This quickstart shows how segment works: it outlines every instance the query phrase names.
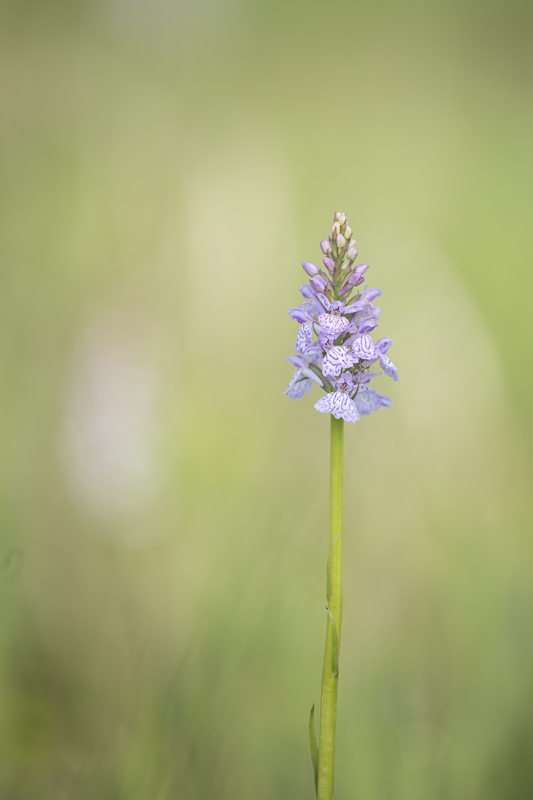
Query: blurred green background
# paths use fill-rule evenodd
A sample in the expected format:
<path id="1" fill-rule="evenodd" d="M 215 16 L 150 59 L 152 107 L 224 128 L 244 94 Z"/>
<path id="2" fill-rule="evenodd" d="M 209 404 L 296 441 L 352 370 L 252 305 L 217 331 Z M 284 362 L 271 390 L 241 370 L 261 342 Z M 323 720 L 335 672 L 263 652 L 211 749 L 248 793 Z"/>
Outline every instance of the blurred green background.
<path id="1" fill-rule="evenodd" d="M 300 302 L 301 260 L 317 260 L 335 210 L 346 211 L 372 284 L 383 289 L 381 333 L 391 335 L 402 384 L 382 380 L 395 404 L 346 430 L 345 593 L 336 797 L 344 800 L 532 800 L 533 780 L 532 330 L 533 103 L 532 6 L 522 0 L 307 2 L 300 0 L 4 0 L 0 6 L 1 212 L 0 559 L 0 797 L 6 800 L 302 800 L 314 797 L 306 728 L 310 706 L 319 699 L 327 544 L 328 418 L 313 411 L 311 397 L 293 403 L 282 395 L 292 373 L 286 357 L 297 330 L 285 309 Z"/>

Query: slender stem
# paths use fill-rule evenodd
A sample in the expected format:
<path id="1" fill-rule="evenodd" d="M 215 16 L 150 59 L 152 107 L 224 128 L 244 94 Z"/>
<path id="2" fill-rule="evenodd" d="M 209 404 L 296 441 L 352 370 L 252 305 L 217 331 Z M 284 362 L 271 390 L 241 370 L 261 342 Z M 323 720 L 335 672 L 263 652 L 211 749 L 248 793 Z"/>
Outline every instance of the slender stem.
<path id="1" fill-rule="evenodd" d="M 342 534 L 343 512 L 343 450 L 344 420 L 331 417 L 330 505 L 330 547 L 327 571 L 327 589 L 328 613 L 322 681 L 318 763 L 318 777 L 317 800 L 332 800 L 334 792 L 334 767 L 338 665 L 342 612 Z"/>

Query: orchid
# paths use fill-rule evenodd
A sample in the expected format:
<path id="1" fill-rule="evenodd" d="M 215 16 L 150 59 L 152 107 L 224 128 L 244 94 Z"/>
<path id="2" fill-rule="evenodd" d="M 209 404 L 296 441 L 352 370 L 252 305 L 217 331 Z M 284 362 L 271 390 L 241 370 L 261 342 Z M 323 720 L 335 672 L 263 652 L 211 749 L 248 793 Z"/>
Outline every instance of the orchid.
<path id="1" fill-rule="evenodd" d="M 372 302 L 382 294 L 380 289 L 368 286 L 356 294 L 351 294 L 365 282 L 369 264 L 353 264 L 358 256 L 358 250 L 345 214 L 338 212 L 335 216 L 329 236 L 320 241 L 324 270 L 311 261 L 301 264 L 309 280 L 300 289 L 304 302 L 289 310 L 289 315 L 299 323 L 294 355 L 286 357 L 295 370 L 285 394 L 291 399 L 299 399 L 311 391 L 313 381 L 326 393 L 313 405 L 317 411 L 331 415 L 330 519 L 329 552 L 327 571 L 327 619 L 325 652 L 322 677 L 319 735 L 317 740 L 314 721 L 314 704 L 310 713 L 309 734 L 317 800 L 333 800 L 337 694 L 342 608 L 342 563 L 344 422 L 356 423 L 360 418 L 380 409 L 390 407 L 392 399 L 370 387 L 370 381 L 383 374 L 399 381 L 397 370 L 387 354 L 393 342 L 387 335 L 375 341 L 371 334 L 378 327 L 381 310 Z M 371 370 L 378 362 L 382 372 Z"/>
<path id="2" fill-rule="evenodd" d="M 383 293 L 380 289 L 367 285 L 361 292 L 351 295 L 365 280 L 369 265 L 364 263 L 352 266 L 359 253 L 344 214 L 336 214 L 329 238 L 321 240 L 320 247 L 325 256 L 323 262 L 325 269 L 320 268 L 312 262 L 303 262 L 302 266 L 309 279 L 300 289 L 305 302 L 289 310 L 289 315 L 300 324 L 296 347 L 297 355 L 287 357 L 296 369 L 286 393 L 290 399 L 299 399 L 312 390 L 313 381 L 326 392 L 326 397 L 314 404 L 320 413 L 330 413 L 349 422 L 357 422 L 360 416 L 391 405 L 392 399 L 366 388 L 355 402 L 347 391 L 336 387 L 336 380 L 351 380 L 355 387 L 362 385 L 362 378 L 372 365 L 379 361 L 383 373 L 371 373 L 377 375 L 384 374 L 395 381 L 399 380 L 397 369 L 386 354 L 393 342 L 388 336 L 374 342 L 371 334 L 378 326 L 381 309 L 372 302 Z M 378 401 L 373 395 L 384 399 Z"/>

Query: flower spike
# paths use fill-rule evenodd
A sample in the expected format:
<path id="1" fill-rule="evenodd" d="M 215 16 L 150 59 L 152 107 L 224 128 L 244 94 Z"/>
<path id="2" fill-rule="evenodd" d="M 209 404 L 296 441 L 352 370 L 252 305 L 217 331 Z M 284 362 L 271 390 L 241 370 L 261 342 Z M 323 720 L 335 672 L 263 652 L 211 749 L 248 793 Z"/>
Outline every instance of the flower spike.
<path id="1" fill-rule="evenodd" d="M 384 374 L 395 381 L 399 380 L 397 370 L 387 353 L 393 341 L 387 336 L 375 341 L 370 334 L 378 327 L 380 310 L 372 302 L 383 293 L 370 285 L 359 291 L 356 287 L 365 282 L 369 264 L 363 263 L 353 266 L 358 253 L 352 231 L 343 212 L 336 212 L 328 238 L 323 238 L 320 243 L 325 271 L 310 261 L 303 262 L 302 267 L 309 277 L 309 283 L 303 284 L 300 290 L 305 300 L 300 306 L 289 309 L 289 315 L 300 324 L 295 347 L 296 355 L 288 356 L 288 360 L 294 365 L 295 372 L 285 393 L 290 399 L 299 399 L 312 390 L 313 381 L 327 393 L 314 406 L 319 412 L 332 414 L 336 418 L 355 423 L 361 416 L 391 405 L 392 400 L 369 387 L 370 380 L 383 373 L 369 371 L 372 364 L 379 362 Z"/>

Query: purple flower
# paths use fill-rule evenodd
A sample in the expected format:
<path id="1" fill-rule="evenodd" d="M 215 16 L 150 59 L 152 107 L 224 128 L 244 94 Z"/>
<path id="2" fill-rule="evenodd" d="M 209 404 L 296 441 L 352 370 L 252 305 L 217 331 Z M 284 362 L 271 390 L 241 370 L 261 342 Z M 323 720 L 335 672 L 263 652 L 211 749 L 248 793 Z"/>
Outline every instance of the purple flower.
<path id="1" fill-rule="evenodd" d="M 318 267 L 314 264 L 311 262 L 304 262 L 303 261 L 302 266 L 304 270 L 309 276 L 313 277 L 318 275 L 320 271 Z"/>
<path id="2" fill-rule="evenodd" d="M 353 358 L 348 347 L 342 346 L 333 346 L 327 350 L 326 354 L 323 359 L 322 366 L 322 372 L 325 377 L 329 379 L 338 377 L 343 369 L 347 369 L 352 367 L 354 362 Z"/>
<path id="3" fill-rule="evenodd" d="M 289 308 L 289 316 L 294 319 L 301 324 L 308 323 L 312 322 L 314 318 L 312 313 L 313 309 L 313 305 L 309 300 L 298 306 L 293 308 Z"/>
<path id="4" fill-rule="evenodd" d="M 390 407 L 392 404 L 392 400 L 388 397 L 379 393 L 368 386 L 360 385 L 359 390 L 354 400 L 355 405 L 360 415 L 367 415 L 372 412 L 378 410 L 382 407 Z"/>
<path id="5" fill-rule="evenodd" d="M 370 361 L 376 359 L 378 353 L 375 345 L 372 339 L 366 332 L 351 342 L 351 351 L 354 357 L 363 361 Z"/>
<path id="6" fill-rule="evenodd" d="M 348 278 L 348 283 L 350 286 L 355 287 L 359 285 L 364 282 L 365 279 L 363 275 L 358 273 L 354 271 Z"/>
<path id="7" fill-rule="evenodd" d="M 338 419 L 354 422 L 361 416 L 391 405 L 392 400 L 370 388 L 371 379 L 383 373 L 369 371 L 372 364 L 379 363 L 384 373 L 395 381 L 399 380 L 396 368 L 386 353 L 393 343 L 387 335 L 374 342 L 370 333 L 378 327 L 381 309 L 372 304 L 382 291 L 369 285 L 359 294 L 355 288 L 364 282 L 368 264 L 353 265 L 359 253 L 345 214 L 335 213 L 335 220 L 328 239 L 324 239 L 319 243 L 323 255 L 324 271 L 311 261 L 301 264 L 310 281 L 302 285 L 300 290 L 305 302 L 289 310 L 289 315 L 300 324 L 296 340 L 295 353 L 287 358 L 296 370 L 285 393 L 292 399 L 300 398 L 311 390 L 314 381 L 322 388 L 326 394 L 314 405 L 319 412 L 332 414 Z"/>
<path id="8" fill-rule="evenodd" d="M 359 415 L 357 407 L 354 401 L 350 396 L 354 391 L 353 380 L 350 373 L 345 373 L 334 383 L 336 391 L 328 393 L 317 402 L 314 407 L 321 413 L 332 413 L 337 420 L 341 418 L 348 422 L 356 423 L 359 419 Z"/>
<path id="9" fill-rule="evenodd" d="M 318 298 L 324 307 L 327 313 L 324 313 L 318 316 L 318 324 L 334 337 L 336 337 L 343 333 L 348 327 L 350 323 L 348 319 L 342 315 L 358 310 L 359 306 L 357 302 L 346 307 L 342 301 L 334 301 L 332 304 L 325 295 L 319 293 Z"/>
<path id="10" fill-rule="evenodd" d="M 345 309 L 344 304 L 340 301 L 331 302 L 321 293 L 318 298 L 328 313 L 324 313 L 318 316 L 318 324 L 323 328 L 331 335 L 335 337 L 344 332 L 347 328 L 349 324 L 349 320 L 342 316 Z"/>
<path id="11" fill-rule="evenodd" d="M 315 363 L 319 356 L 320 350 L 315 346 L 319 343 L 312 344 L 313 333 L 309 325 L 303 324 L 299 329 L 296 340 L 296 347 L 297 355 L 289 356 L 286 359 L 291 362 L 296 369 L 294 374 L 285 393 L 291 399 L 299 399 L 305 394 L 311 390 L 312 386 L 311 381 L 316 382 L 319 386 L 323 386 L 322 380 L 309 368 L 311 363 Z"/>
<path id="12" fill-rule="evenodd" d="M 310 282 L 311 286 L 319 293 L 323 293 L 327 287 L 327 283 L 324 277 L 320 274 L 310 278 Z"/>

